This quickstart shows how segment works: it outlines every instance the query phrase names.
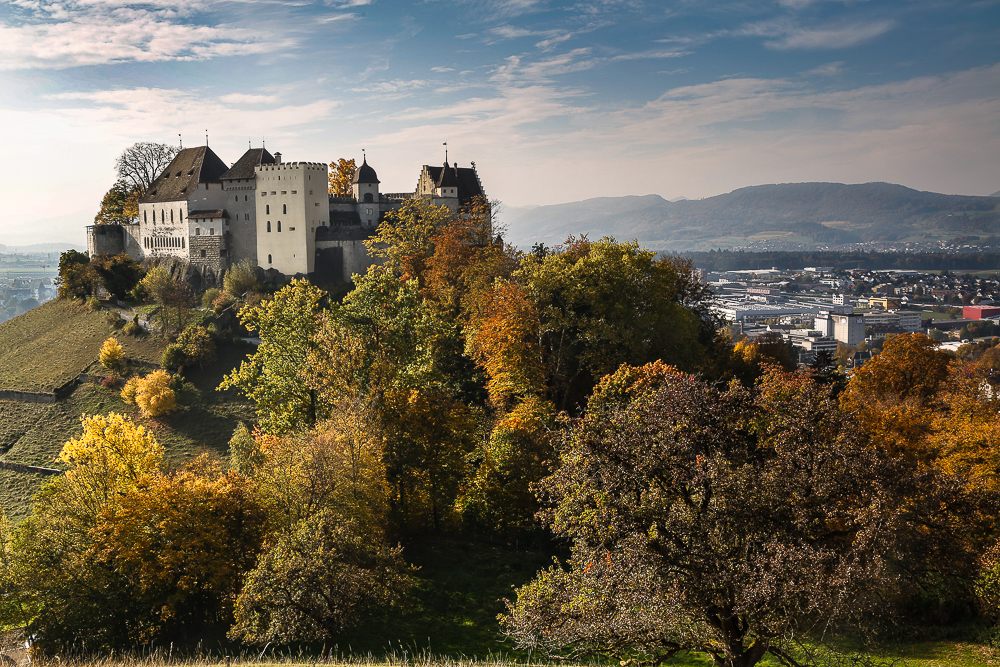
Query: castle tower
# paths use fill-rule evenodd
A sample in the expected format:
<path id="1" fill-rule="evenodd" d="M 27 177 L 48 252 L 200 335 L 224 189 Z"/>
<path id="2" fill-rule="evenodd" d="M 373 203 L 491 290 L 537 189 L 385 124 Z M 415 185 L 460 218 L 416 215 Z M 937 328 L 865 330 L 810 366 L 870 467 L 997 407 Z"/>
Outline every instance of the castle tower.
<path id="1" fill-rule="evenodd" d="M 363 225 L 370 226 L 377 226 L 379 218 L 379 205 L 380 199 L 379 186 L 380 182 L 374 169 L 368 165 L 365 157 L 363 163 L 356 171 L 352 183 L 352 189 L 354 197 L 357 202 L 359 216 Z"/>

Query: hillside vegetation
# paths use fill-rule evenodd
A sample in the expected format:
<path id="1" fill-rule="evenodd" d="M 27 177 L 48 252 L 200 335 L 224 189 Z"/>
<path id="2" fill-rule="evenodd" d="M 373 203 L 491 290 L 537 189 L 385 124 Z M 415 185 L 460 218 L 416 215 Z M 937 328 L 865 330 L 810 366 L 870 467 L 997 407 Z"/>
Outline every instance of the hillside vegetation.
<path id="1" fill-rule="evenodd" d="M 986 236 L 995 235 L 1000 217 L 998 197 L 975 197 L 924 192 L 888 183 L 871 183 L 852 185 L 832 183 L 792 183 L 746 187 L 721 195 L 698 200 L 668 201 L 656 195 L 602 198 L 551 206 L 511 210 L 504 217 L 511 241 L 523 247 L 542 242 L 550 245 L 564 240 L 570 234 L 588 233 L 592 238 L 608 235 L 623 239 L 637 239 L 642 245 L 657 249 L 696 249 L 729 246 L 751 239 L 782 239 L 795 242 L 829 244 L 869 241 L 927 240 L 979 233 Z"/>
<path id="2" fill-rule="evenodd" d="M 103 311 L 90 312 L 84 305 L 61 299 L 48 302 L 22 315 L 0 324 L 0 389 L 33 392 L 50 392 L 76 377 L 95 362 L 102 343 L 113 331 Z M 149 363 L 158 363 L 166 343 L 158 339 L 123 337 L 122 343 L 129 358 Z"/>

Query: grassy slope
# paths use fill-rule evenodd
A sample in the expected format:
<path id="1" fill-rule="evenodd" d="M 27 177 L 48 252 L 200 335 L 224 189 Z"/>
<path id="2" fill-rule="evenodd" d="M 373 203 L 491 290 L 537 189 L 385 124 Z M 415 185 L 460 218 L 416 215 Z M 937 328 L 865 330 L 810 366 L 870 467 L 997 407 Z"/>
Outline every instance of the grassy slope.
<path id="1" fill-rule="evenodd" d="M 181 463 L 204 451 L 225 455 L 230 436 L 238 422 L 253 419 L 250 405 L 231 392 L 214 391 L 225 372 L 237 365 L 247 352 L 248 347 L 239 344 L 220 346 L 217 363 L 205 369 L 194 369 L 186 374 L 201 392 L 201 400 L 161 419 L 141 420 L 135 408 L 122 403 L 117 389 L 111 390 L 87 383 L 77 386 L 70 396 L 53 404 L 42 404 L 0 401 L 0 455 L 4 460 L 35 465 L 58 467 L 57 458 L 64 442 L 80 435 L 80 416 L 114 411 L 129 414 L 152 430 L 164 447 L 171 463 Z M 31 391 L 42 391 L 93 366 L 101 344 L 113 330 L 104 322 L 104 313 L 90 313 L 81 307 L 55 300 L 0 326 L 0 386 Z M 15 522 L 26 515 L 33 495 L 44 481 L 42 476 L 0 470 L 0 506 Z M 148 337 L 134 338 L 118 333 L 117 337 L 129 358 L 150 362 L 158 361 L 166 341 Z M 40 379 L 33 381 L 32 368 L 38 369 Z M 8 353 L 12 345 L 18 345 L 18 354 Z M 8 387 L 3 381 L 15 383 Z"/>
<path id="2" fill-rule="evenodd" d="M 45 392 L 63 384 L 88 368 L 96 359 L 102 343 L 114 330 L 106 323 L 104 311 L 90 312 L 82 305 L 62 300 L 53 300 L 0 325 L 0 389 Z M 157 363 L 164 347 L 163 341 L 146 338 L 136 339 L 118 335 L 129 357 L 149 362 Z"/>

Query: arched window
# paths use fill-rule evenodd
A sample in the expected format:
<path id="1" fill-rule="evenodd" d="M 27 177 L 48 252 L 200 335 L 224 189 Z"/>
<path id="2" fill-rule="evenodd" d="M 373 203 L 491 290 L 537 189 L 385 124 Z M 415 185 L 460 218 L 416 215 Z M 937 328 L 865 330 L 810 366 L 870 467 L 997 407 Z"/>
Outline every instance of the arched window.
<path id="1" fill-rule="evenodd" d="M 271 264 L 272 262 L 272 257 L 269 253 L 268 258 L 268 263 Z"/>
<path id="2" fill-rule="evenodd" d="M 287 204 L 282 204 L 282 212 L 283 214 L 287 214 Z"/>
<path id="3" fill-rule="evenodd" d="M 174 220 L 173 210 L 171 208 L 170 213 L 170 219 L 172 223 Z"/>
<path id="4" fill-rule="evenodd" d="M 277 221 L 277 232 L 281 232 L 281 220 Z"/>
<path id="5" fill-rule="evenodd" d="M 271 222 L 269 221 L 267 221 L 266 226 L 266 230 L 267 232 L 271 232 Z"/>
<path id="6" fill-rule="evenodd" d="M 245 194 L 244 197 L 244 201 L 248 201 L 248 195 Z"/>
<path id="7" fill-rule="evenodd" d="M 365 203 L 369 203 L 373 202 L 373 194 L 369 192 L 370 193 L 365 193 L 363 202 L 364 201 Z"/>
<path id="8" fill-rule="evenodd" d="M 143 211 L 143 219 L 144 223 L 149 221 L 148 220 L 147 211 Z"/>
<path id="9" fill-rule="evenodd" d="M 269 214 L 269 205 L 266 205 L 266 209 L 265 213 L 268 214 Z"/>

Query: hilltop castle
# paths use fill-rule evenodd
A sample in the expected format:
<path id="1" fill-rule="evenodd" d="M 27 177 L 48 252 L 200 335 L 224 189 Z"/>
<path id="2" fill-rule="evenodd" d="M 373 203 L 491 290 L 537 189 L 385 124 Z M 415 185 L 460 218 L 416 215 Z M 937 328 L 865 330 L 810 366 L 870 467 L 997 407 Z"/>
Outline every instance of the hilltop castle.
<path id="1" fill-rule="evenodd" d="M 229 167 L 207 146 L 182 149 L 140 200 L 137 223 L 128 225 L 95 225 L 87 227 L 89 255 L 125 252 L 138 261 L 150 258 L 177 258 L 200 270 L 203 275 L 218 280 L 229 266 L 244 259 L 287 276 L 315 274 L 322 281 L 347 281 L 374 263 L 363 244 L 386 214 L 407 199 L 423 198 L 457 212 L 477 196 L 486 196 L 474 166 L 464 169 L 446 162 L 440 167 L 423 166 L 414 192 L 380 193 L 378 175 L 365 159 L 355 172 L 351 196 L 328 195 L 328 166 L 320 162 L 283 162 L 281 152 L 273 155 L 263 148 L 252 148 Z"/>

